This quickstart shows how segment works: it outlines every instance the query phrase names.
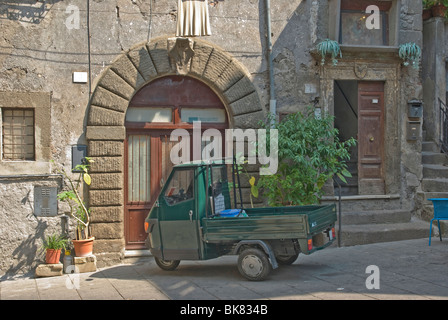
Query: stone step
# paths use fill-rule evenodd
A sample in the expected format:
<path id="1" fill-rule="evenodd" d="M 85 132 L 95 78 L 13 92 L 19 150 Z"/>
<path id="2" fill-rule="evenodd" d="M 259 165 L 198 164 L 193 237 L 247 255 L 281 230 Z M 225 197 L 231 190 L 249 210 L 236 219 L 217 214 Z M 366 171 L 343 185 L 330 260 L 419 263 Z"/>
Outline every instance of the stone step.
<path id="1" fill-rule="evenodd" d="M 424 178 L 422 181 L 422 190 L 426 192 L 441 192 L 448 191 L 448 179 L 444 178 L 430 179 Z"/>
<path id="2" fill-rule="evenodd" d="M 416 196 L 419 197 L 418 201 L 423 201 L 428 204 L 432 204 L 432 202 L 426 199 L 437 198 L 448 198 L 448 190 L 444 191 L 446 192 L 441 191 L 443 192 L 417 192 Z"/>
<path id="3" fill-rule="evenodd" d="M 448 167 L 443 165 L 435 164 L 423 164 L 423 176 L 425 179 L 440 178 L 447 178 L 448 180 Z"/>
<path id="4" fill-rule="evenodd" d="M 432 152 L 424 151 L 426 152 L 422 152 L 422 163 L 425 164 L 431 164 L 448 165 L 448 157 L 444 154 L 442 153 Z"/>
<path id="5" fill-rule="evenodd" d="M 401 204 L 401 200 L 399 195 L 355 195 L 351 196 L 342 196 L 341 202 L 342 212 L 367 212 L 371 211 L 394 210 L 398 210 L 402 209 Z M 338 208 L 338 196 L 323 196 L 321 203 L 324 204 L 335 204 Z"/>
<path id="6" fill-rule="evenodd" d="M 422 151 L 425 152 L 432 152 L 436 153 L 440 151 L 439 148 L 435 142 L 431 141 L 423 141 L 422 144 Z"/>
<path id="7" fill-rule="evenodd" d="M 382 224 L 403 223 L 410 222 L 412 214 L 409 210 L 385 210 L 379 211 L 357 212 L 344 212 L 342 208 L 341 217 L 341 223 L 344 225 L 352 225 L 375 224 Z"/>
<path id="8" fill-rule="evenodd" d="M 380 224 L 347 225 L 343 224 L 341 228 L 340 239 L 341 246 L 350 246 L 367 244 L 372 243 L 397 241 L 415 239 L 422 239 L 426 238 L 428 241 L 429 233 L 429 224 L 430 223 L 418 220 L 412 220 L 414 221 L 404 223 Z M 433 231 L 433 235 L 438 234 L 436 227 Z M 336 233 L 339 234 L 339 229 Z"/>

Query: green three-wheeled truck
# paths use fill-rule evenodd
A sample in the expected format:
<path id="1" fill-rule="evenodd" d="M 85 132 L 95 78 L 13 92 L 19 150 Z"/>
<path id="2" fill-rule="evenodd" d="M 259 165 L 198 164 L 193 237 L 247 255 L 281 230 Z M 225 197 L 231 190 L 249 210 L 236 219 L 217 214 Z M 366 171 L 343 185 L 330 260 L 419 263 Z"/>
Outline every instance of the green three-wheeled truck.
<path id="1" fill-rule="evenodd" d="M 238 270 L 248 280 L 264 280 L 269 274 L 271 270 L 277 268 L 279 264 L 292 264 L 300 253 L 307 255 L 331 245 L 335 239 L 335 223 L 337 218 L 335 205 L 313 206 L 300 206 L 265 208 L 243 208 L 240 179 L 235 160 L 228 162 L 223 160 L 210 162 L 198 161 L 175 166 L 145 221 L 145 229 L 149 236 L 149 248 L 158 266 L 165 270 L 175 270 L 182 260 L 207 260 L 229 254 L 238 255 Z"/>

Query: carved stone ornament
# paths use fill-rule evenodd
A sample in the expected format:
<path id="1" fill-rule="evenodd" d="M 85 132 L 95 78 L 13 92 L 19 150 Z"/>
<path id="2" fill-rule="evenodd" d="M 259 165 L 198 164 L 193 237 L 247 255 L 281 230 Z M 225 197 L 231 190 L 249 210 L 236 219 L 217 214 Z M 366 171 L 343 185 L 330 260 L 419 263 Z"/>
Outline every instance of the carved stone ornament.
<path id="1" fill-rule="evenodd" d="M 355 63 L 354 70 L 356 76 L 360 79 L 362 79 L 366 77 L 368 70 L 368 69 L 367 65 L 363 64 L 361 64 Z"/>
<path id="2" fill-rule="evenodd" d="M 190 66 L 193 55 L 194 57 L 193 42 L 190 38 L 173 38 L 169 40 L 169 44 L 171 48 L 169 51 L 169 56 L 171 59 L 176 70 L 177 74 L 184 75 L 188 73 Z"/>

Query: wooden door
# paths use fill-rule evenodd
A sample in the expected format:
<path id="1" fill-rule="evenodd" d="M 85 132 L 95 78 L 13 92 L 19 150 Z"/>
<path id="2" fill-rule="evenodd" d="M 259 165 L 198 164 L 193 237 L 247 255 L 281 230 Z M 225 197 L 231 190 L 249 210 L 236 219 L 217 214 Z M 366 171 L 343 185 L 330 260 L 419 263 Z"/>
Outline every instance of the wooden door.
<path id="1" fill-rule="evenodd" d="M 126 145 L 127 152 L 126 157 L 126 188 L 127 192 L 125 195 L 126 202 L 125 215 L 125 236 L 127 249 L 140 249 L 145 248 L 145 242 L 147 235 L 144 229 L 144 221 L 149 211 L 157 197 L 163 184 L 170 172 L 173 165 L 169 158 L 169 154 L 172 147 L 176 142 L 169 141 L 169 132 L 161 131 L 138 133 L 133 133 L 132 131 L 127 134 Z"/>
<path id="2" fill-rule="evenodd" d="M 359 82 L 358 87 L 358 107 L 359 111 L 358 122 L 358 137 L 359 153 L 358 158 L 359 194 L 385 194 L 384 175 L 384 82 Z"/>

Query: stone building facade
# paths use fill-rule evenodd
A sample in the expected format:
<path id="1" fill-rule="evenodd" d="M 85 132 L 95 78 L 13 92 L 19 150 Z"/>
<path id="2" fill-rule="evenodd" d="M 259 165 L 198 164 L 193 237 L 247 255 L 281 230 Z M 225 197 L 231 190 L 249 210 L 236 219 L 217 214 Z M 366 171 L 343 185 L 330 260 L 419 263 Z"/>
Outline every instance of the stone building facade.
<path id="1" fill-rule="evenodd" d="M 177 1 L 129 0 L 106 1 L 102 0 L 82 1 L 24 1 L 0 1 L 0 110 L 3 116 L 2 129 L 8 122 L 8 114 L 18 110 L 21 117 L 32 111 L 34 145 L 29 159 L 5 159 L 5 143 L 0 161 L 0 207 L 1 227 L 0 273 L 26 272 L 36 264 L 38 250 L 44 234 L 59 232 L 68 225 L 64 208 L 60 203 L 55 217 L 36 216 L 36 186 L 63 188 L 61 177 L 55 173 L 51 160 L 72 168 L 73 147 L 87 146 L 87 155 L 93 158 L 91 187 L 85 193 L 93 212 L 92 232 L 95 236 L 95 250 L 100 266 L 119 262 L 128 249 L 142 249 L 142 243 L 133 242 L 132 218 L 140 219 L 145 209 L 130 208 L 131 139 L 136 136 L 151 136 L 156 131 L 150 121 L 132 128 L 128 110 L 138 104 L 138 98 L 145 92 L 161 92 L 160 102 L 177 93 L 169 91 L 169 83 L 186 80 L 199 86 L 226 111 L 221 128 L 254 128 L 275 105 L 277 114 L 297 112 L 310 105 L 336 115 L 335 123 L 342 135 L 357 136 L 364 151 L 370 143 L 378 145 L 373 163 L 362 162 L 359 149 L 353 151 L 355 178 L 354 187 L 345 198 L 347 209 L 356 212 L 379 211 L 391 214 L 415 211 L 417 191 L 421 190 L 422 119 L 408 119 L 408 100 L 423 98 L 420 71 L 404 66 L 398 55 L 398 45 L 409 42 L 423 46 L 422 4 L 416 0 L 366 1 L 324 0 L 271 1 L 269 17 L 265 0 L 230 0 L 208 1 L 212 34 L 206 37 L 176 38 Z M 366 18 L 365 7 L 372 4 L 380 9 L 381 25 L 373 43 L 360 43 L 358 39 L 365 38 L 365 28 L 351 30 Z M 343 54 L 337 65 L 322 64 L 315 45 L 327 38 L 339 41 Z M 354 115 L 368 121 L 373 115 L 363 114 L 360 96 L 364 97 L 376 106 L 380 104 L 380 116 L 373 116 L 379 126 L 373 134 L 358 129 L 359 120 L 349 118 Z M 410 139 L 408 134 L 410 121 L 418 133 Z M 158 130 L 174 129 L 176 122 L 170 126 L 159 125 Z M 333 201 L 335 192 L 330 188 L 327 200 Z M 78 83 L 76 71 L 87 77 Z M 141 211 L 134 217 L 131 212 L 135 209 Z M 196 100 L 190 97 L 192 111 Z"/>

